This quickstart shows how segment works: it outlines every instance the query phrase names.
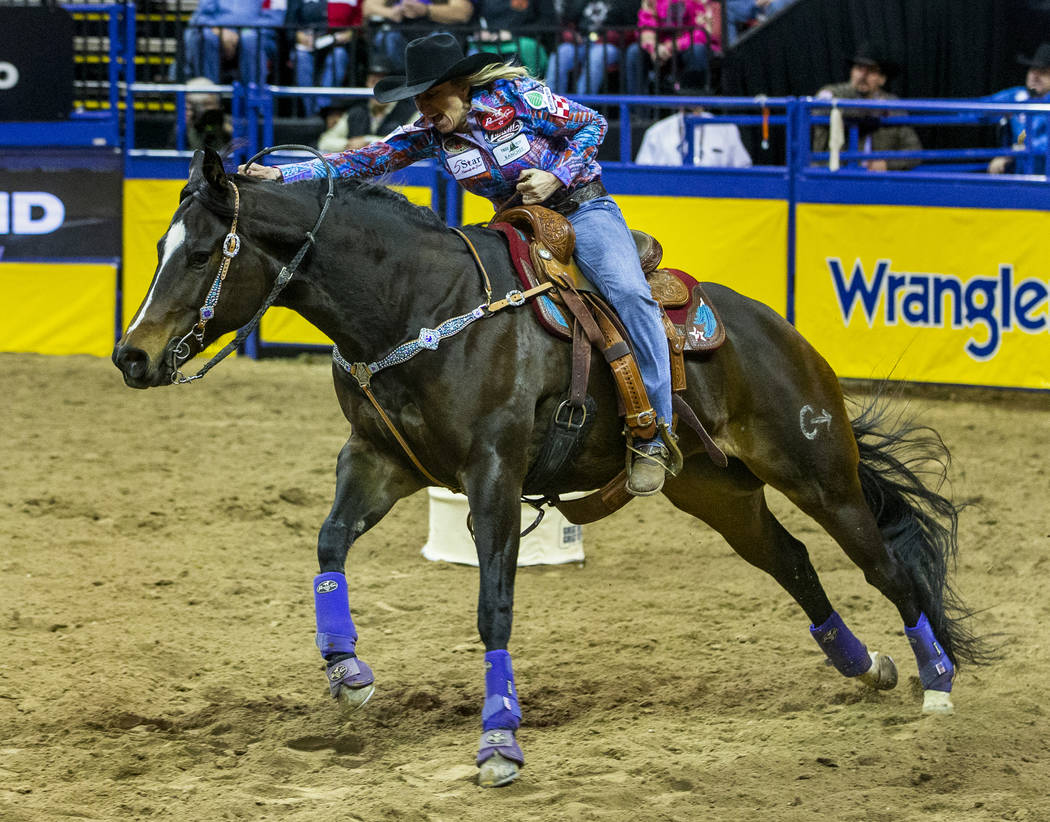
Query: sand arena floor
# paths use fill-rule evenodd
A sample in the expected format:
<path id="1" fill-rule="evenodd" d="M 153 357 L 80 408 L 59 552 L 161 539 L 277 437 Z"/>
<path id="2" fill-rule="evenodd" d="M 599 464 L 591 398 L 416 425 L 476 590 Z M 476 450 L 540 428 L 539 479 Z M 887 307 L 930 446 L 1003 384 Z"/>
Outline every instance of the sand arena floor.
<path id="1" fill-rule="evenodd" d="M 947 719 L 922 718 L 916 672 L 895 611 L 815 525 L 780 499 L 774 502 L 789 530 L 806 542 L 835 605 L 868 646 L 895 656 L 903 677 L 894 692 L 868 693 L 825 667 L 800 609 L 772 581 L 736 557 L 716 534 L 659 499 L 640 501 L 584 531 L 586 563 L 520 571 L 512 648 L 525 718 L 520 736 L 528 762 L 517 784 L 484 791 L 474 784 L 483 651 L 475 629 L 476 570 L 421 559 L 428 521 L 425 493 L 406 499 L 352 550 L 348 571 L 361 655 L 376 669 L 379 691 L 366 709 L 347 722 L 329 699 L 313 637 L 311 579 L 316 570 L 315 537 L 333 492 L 335 457 L 349 430 L 339 413 L 325 360 L 228 361 L 202 382 L 180 389 L 130 391 L 104 359 L 0 355 L 4 394 L 0 504 L 0 819 L 11 822 L 81 819 L 418 821 L 707 820 L 838 822 L 1050 820 L 1050 740 L 1046 691 L 1050 668 L 1045 626 L 1050 619 L 1049 398 L 1042 396 L 941 390 L 912 395 L 909 404 L 942 433 L 954 453 L 954 495 L 975 503 L 962 515 L 958 589 L 980 613 L 978 631 L 1002 634 L 1003 659 L 996 667 L 962 670 L 954 689 L 957 714 Z"/>

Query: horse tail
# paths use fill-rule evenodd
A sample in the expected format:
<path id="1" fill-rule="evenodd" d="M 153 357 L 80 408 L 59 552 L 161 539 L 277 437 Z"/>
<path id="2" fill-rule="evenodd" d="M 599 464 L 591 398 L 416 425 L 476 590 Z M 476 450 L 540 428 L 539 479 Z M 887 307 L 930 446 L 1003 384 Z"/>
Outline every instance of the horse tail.
<path id="1" fill-rule="evenodd" d="M 952 588 L 948 576 L 954 571 L 957 554 L 958 515 L 965 506 L 956 504 L 940 491 L 946 483 L 952 455 L 936 430 L 892 413 L 880 394 L 875 394 L 851 423 L 860 455 L 858 472 L 864 498 L 874 515 L 888 551 L 906 569 L 924 611 L 936 636 L 956 666 L 962 661 L 985 665 L 995 657 L 985 648 L 985 640 L 976 637 L 963 622 L 973 615 Z"/>

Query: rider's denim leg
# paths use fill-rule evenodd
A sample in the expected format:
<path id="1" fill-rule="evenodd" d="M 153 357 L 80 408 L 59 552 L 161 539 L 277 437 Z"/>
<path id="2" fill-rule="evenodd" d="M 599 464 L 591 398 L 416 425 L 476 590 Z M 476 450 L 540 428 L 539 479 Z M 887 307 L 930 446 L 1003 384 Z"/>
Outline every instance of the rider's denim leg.
<path id="1" fill-rule="evenodd" d="M 583 271 L 617 312 L 630 336 L 645 387 L 658 418 L 670 424 L 672 413 L 668 342 L 662 326 L 659 307 L 653 299 L 639 262 L 636 246 L 618 207 L 611 197 L 600 197 L 585 203 L 568 217 L 576 232 L 575 258 Z"/>

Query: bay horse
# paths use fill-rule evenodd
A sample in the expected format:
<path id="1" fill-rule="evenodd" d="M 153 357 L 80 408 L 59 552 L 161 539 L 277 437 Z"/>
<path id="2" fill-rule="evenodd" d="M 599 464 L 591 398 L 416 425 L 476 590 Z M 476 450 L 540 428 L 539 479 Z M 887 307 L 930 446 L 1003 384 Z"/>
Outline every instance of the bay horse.
<path id="1" fill-rule="evenodd" d="M 158 265 L 147 295 L 113 351 L 113 361 L 131 388 L 171 385 L 182 364 L 223 334 L 240 328 L 267 305 L 290 257 L 304 261 L 275 302 L 296 311 L 335 341 L 333 372 L 336 394 L 352 431 L 338 458 L 335 499 L 318 537 L 319 573 L 314 582 L 318 646 L 326 659 L 330 693 L 347 708 L 359 708 L 373 693 L 374 674 L 356 655 L 357 636 L 348 605 L 345 563 L 350 547 L 402 498 L 435 483 L 466 491 L 481 572 L 476 624 L 486 650 L 478 784 L 495 787 L 515 780 L 525 761 L 516 737 L 521 717 L 509 651 L 524 479 L 570 381 L 570 346 L 543 330 L 527 306 L 485 314 L 482 280 L 468 246 L 430 211 L 381 186 L 353 180 L 318 180 L 282 184 L 226 173 L 217 154 L 198 150 L 169 228 L 158 244 Z M 983 662 L 981 643 L 966 627 L 967 611 L 948 584 L 956 549 L 958 507 L 916 469 L 927 458 L 946 468 L 947 451 L 936 432 L 895 422 L 889 429 L 877 402 L 851 420 L 838 380 L 829 365 L 790 324 L 766 306 L 712 282 L 704 287 L 726 321 L 728 339 L 718 351 L 688 360 L 686 400 L 728 458 L 728 467 L 714 465 L 694 432 L 682 426 L 683 467 L 662 490 L 676 507 L 713 526 L 742 558 L 771 575 L 800 605 L 821 648 L 840 673 L 874 688 L 893 688 L 898 673 L 891 657 L 868 650 L 834 609 L 803 546 L 768 509 L 763 486 L 775 487 L 823 528 L 899 612 L 918 665 L 927 713 L 950 713 L 952 681 L 959 662 Z M 597 489 L 623 470 L 625 447 L 612 378 L 595 353 L 589 388 L 599 410 L 578 455 L 546 494 Z M 504 238 L 491 229 L 469 230 L 497 295 L 517 287 Z M 345 366 L 389 361 L 385 354 L 410 349 L 417 354 L 358 381 Z M 330 206 L 329 218 L 302 249 L 311 216 Z M 451 319 L 463 322 L 454 338 L 441 332 Z"/>

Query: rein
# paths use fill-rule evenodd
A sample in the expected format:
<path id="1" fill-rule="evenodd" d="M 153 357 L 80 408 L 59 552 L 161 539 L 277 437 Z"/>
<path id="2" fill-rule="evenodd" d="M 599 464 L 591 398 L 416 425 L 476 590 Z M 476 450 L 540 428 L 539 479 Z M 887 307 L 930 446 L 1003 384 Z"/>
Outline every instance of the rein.
<path id="1" fill-rule="evenodd" d="M 195 374 L 188 377 L 182 374 L 180 366 L 191 358 L 189 340 L 192 336 L 202 348 L 205 328 L 208 321 L 213 318 L 222 287 L 232 261 L 241 249 L 241 240 L 237 232 L 240 203 L 239 189 L 231 179 L 225 180 L 234 191 L 234 204 L 231 227 L 223 242 L 223 258 L 217 275 L 199 311 L 199 320 L 172 350 L 172 383 L 185 384 L 204 377 L 207 372 L 231 353 L 254 331 L 264 314 L 274 303 L 281 292 L 293 276 L 306 254 L 315 243 L 317 233 L 325 218 L 334 195 L 334 170 L 321 153 L 307 146 L 290 144 L 270 147 L 259 152 L 248 161 L 246 168 L 266 154 L 281 150 L 303 150 L 311 153 L 321 160 L 326 171 L 328 190 L 320 213 L 311 230 L 305 232 L 306 240 L 288 265 L 282 267 L 268 296 L 247 325 L 241 328 L 233 339 Z"/>

